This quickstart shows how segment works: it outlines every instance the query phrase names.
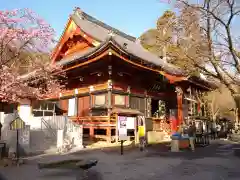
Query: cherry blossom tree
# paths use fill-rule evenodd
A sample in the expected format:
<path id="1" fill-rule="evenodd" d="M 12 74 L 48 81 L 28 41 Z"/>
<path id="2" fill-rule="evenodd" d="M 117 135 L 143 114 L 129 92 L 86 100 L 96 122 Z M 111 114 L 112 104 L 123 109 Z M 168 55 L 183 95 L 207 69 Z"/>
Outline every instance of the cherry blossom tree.
<path id="1" fill-rule="evenodd" d="M 41 99 L 46 97 L 50 94 L 54 95 L 59 93 L 63 87 L 60 82 L 59 78 L 65 75 L 61 73 L 61 67 L 50 64 L 50 60 L 49 55 L 51 47 L 54 43 L 54 31 L 50 25 L 29 9 L 15 9 L 17 10 L 4 11 L 0 11 L 0 101 L 13 102 L 17 102 L 22 99 L 27 98 Z"/>

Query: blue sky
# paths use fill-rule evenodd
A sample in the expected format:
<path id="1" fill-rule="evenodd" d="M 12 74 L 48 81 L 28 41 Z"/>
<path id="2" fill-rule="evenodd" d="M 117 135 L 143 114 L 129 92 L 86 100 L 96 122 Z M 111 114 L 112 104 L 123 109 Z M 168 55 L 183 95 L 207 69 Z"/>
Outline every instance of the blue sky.
<path id="1" fill-rule="evenodd" d="M 154 27 L 157 19 L 161 16 L 163 12 L 172 7 L 166 3 L 161 3 L 161 0 L 4 0 L 4 3 L 0 3 L 0 10 L 6 9 L 10 10 L 16 8 L 30 8 L 46 20 L 56 31 L 58 38 L 61 34 L 69 16 L 72 12 L 74 8 L 78 6 L 84 11 L 89 14 L 106 23 L 131 35 L 138 37 L 145 31 L 150 28 Z"/>

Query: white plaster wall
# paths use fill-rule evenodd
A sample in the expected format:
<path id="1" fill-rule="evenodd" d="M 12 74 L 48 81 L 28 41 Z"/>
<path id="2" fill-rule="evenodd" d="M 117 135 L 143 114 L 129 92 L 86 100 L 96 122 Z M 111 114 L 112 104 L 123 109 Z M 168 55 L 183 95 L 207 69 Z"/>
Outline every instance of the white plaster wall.
<path id="1" fill-rule="evenodd" d="M 32 130 L 47 129 L 46 125 L 42 122 L 42 118 L 43 118 L 46 123 L 47 121 L 47 123 L 51 128 L 52 129 L 64 129 L 65 126 L 67 122 L 67 118 L 66 120 L 65 117 L 61 116 L 43 116 L 45 117 L 34 117 L 30 120 L 28 124 L 30 125 Z"/>
<path id="2" fill-rule="evenodd" d="M 25 123 L 26 125 L 30 125 L 31 127 L 31 122 L 33 117 L 32 113 L 31 106 L 30 104 L 21 104 L 23 105 L 19 105 L 18 109 L 18 113 L 20 117 Z"/>

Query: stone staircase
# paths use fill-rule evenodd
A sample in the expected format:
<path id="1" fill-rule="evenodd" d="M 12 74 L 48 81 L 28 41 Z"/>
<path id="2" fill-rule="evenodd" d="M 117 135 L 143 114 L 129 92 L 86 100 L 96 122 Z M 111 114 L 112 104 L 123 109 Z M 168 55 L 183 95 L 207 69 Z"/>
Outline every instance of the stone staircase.
<path id="1" fill-rule="evenodd" d="M 48 130 L 31 130 L 30 133 L 30 149 L 32 153 L 41 153 L 45 152 L 49 150 L 53 150 L 56 149 L 56 144 L 57 140 L 56 136 L 49 136 L 49 134 Z"/>

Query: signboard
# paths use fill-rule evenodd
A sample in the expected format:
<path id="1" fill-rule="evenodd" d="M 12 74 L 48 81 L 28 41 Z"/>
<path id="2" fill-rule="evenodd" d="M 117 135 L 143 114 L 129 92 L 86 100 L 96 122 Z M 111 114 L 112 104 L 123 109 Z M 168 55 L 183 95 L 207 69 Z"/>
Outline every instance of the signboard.
<path id="1" fill-rule="evenodd" d="M 135 129 L 135 117 L 127 117 L 127 121 L 126 128 L 129 129 Z"/>
<path id="2" fill-rule="evenodd" d="M 123 128 L 126 129 L 127 127 L 127 117 L 123 116 L 118 116 L 118 121 L 119 127 L 118 125 L 119 129 Z"/>
<path id="3" fill-rule="evenodd" d="M 127 117 L 123 116 L 118 116 L 118 126 L 119 140 L 125 140 L 129 139 L 127 137 Z"/>
<path id="4" fill-rule="evenodd" d="M 11 130 L 24 129 L 25 127 L 25 122 L 19 117 L 17 117 L 17 118 L 13 120 L 10 124 L 10 128 Z"/>

